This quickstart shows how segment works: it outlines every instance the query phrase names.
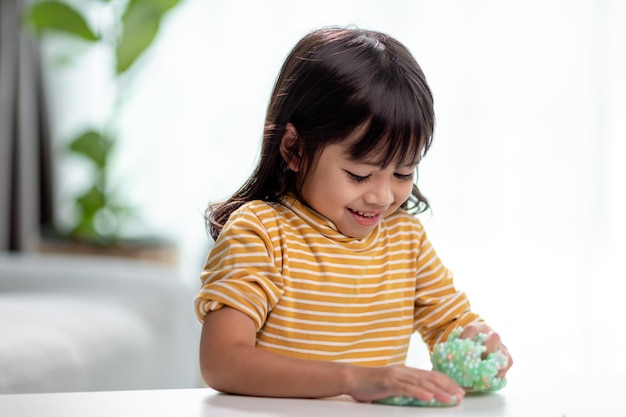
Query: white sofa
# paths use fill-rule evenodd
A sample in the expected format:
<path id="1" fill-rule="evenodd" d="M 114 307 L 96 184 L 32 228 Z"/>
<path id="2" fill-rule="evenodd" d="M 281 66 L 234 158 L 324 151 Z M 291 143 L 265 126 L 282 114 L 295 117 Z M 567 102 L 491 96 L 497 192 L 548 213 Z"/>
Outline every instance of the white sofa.
<path id="1" fill-rule="evenodd" d="M 165 266 L 115 258 L 103 257 L 19 254 L 0 253 L 0 393 L 13 393 L 176 388 L 196 387 L 200 385 L 197 357 L 200 326 L 193 313 L 194 290 L 186 286 L 175 271 Z"/>

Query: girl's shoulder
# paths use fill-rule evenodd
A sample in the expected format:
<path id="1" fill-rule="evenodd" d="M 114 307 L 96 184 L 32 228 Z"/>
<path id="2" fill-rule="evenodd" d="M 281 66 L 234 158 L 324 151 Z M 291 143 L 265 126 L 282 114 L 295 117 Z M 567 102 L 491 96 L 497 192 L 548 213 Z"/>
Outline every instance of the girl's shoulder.
<path id="1" fill-rule="evenodd" d="M 266 227 L 275 227 L 281 224 L 289 223 L 295 217 L 293 212 L 287 207 L 279 202 L 275 202 L 260 200 L 252 200 L 244 204 L 232 213 L 229 219 L 229 222 L 245 221 L 260 224 Z"/>
<path id="2" fill-rule="evenodd" d="M 280 203 L 270 202 L 259 200 L 253 200 L 248 202 L 247 202 L 242 205 L 232 213 L 229 220 L 235 220 L 239 218 L 248 218 L 253 217 L 262 221 L 279 217 L 283 215 Z"/>
<path id="3" fill-rule="evenodd" d="M 252 200 L 241 205 L 238 209 L 233 212 L 233 214 L 237 213 L 246 212 L 262 213 L 262 212 L 275 210 L 276 206 L 278 203 L 261 200 Z"/>
<path id="4" fill-rule="evenodd" d="M 317 234 L 330 237 L 337 235 L 335 228 L 331 221 L 304 204 L 292 196 L 287 196 L 276 202 L 256 200 L 248 202 L 243 205 L 231 215 L 230 221 L 237 221 L 237 219 L 247 219 L 246 221 L 255 223 L 266 229 L 282 234 L 289 234 L 294 233 L 300 235 L 305 234 L 311 236 Z M 254 216 L 254 220 L 250 219 Z"/>
<path id="5" fill-rule="evenodd" d="M 232 212 L 220 233 L 220 237 L 223 238 L 234 235 L 240 236 L 249 235 L 270 236 L 277 233 L 281 230 L 282 217 L 280 205 L 277 203 L 268 202 L 260 200 L 255 200 L 245 203 Z"/>

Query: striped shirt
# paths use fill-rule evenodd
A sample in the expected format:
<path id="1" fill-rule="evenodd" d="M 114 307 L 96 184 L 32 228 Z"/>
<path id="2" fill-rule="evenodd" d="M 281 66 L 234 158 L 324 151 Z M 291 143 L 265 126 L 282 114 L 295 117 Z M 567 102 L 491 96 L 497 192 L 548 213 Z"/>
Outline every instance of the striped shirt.
<path id="1" fill-rule="evenodd" d="M 257 330 L 257 347 L 290 356 L 327 361 L 340 361 L 369 366 L 404 364 L 412 332 L 418 331 L 431 349 L 435 343 L 444 340 L 452 329 L 481 319 L 471 311 L 465 294 L 455 289 L 451 272 L 444 267 L 431 245 L 419 220 L 404 210 L 399 210 L 382 220 L 372 233 L 363 238 L 351 238 L 339 233 L 332 222 L 291 197 L 281 203 L 254 201 L 245 204 L 231 215 L 209 255 L 201 277 L 203 285 L 195 300 L 196 314 L 202 322 L 207 312 L 228 305 L 248 315 L 255 323 Z"/>

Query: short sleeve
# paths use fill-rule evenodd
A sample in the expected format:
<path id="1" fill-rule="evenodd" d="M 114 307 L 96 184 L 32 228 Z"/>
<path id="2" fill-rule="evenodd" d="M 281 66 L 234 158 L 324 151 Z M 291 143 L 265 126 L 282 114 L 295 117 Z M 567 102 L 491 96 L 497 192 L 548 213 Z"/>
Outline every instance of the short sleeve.
<path id="1" fill-rule="evenodd" d="M 202 286 L 195 299 L 195 308 L 198 319 L 202 322 L 207 313 L 227 306 L 237 309 L 250 317 L 255 323 L 257 330 L 263 326 L 268 314 L 279 300 L 283 292 L 283 283 L 280 268 L 280 245 L 275 245 L 272 231 L 277 229 L 268 230 L 268 222 L 261 219 L 254 209 L 244 207 L 232 214 L 229 221 L 220 234 L 208 257 L 201 276 Z"/>

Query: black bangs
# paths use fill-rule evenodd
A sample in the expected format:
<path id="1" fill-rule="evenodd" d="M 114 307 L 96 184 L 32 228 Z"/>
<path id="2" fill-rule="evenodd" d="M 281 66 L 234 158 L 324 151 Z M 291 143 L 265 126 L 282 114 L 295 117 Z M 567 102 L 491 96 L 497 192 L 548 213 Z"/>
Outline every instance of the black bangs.
<path id="1" fill-rule="evenodd" d="M 434 126 L 432 114 L 420 106 L 426 97 L 416 97 L 414 89 L 407 85 L 403 85 L 391 92 L 384 86 L 369 88 L 369 92 L 360 99 L 366 101 L 370 112 L 370 116 L 348 150 L 349 158 L 356 160 L 366 159 L 384 168 L 393 163 L 400 164 L 411 164 L 418 163 L 422 156 L 426 154 L 431 144 Z M 386 89 L 383 95 L 374 91 L 382 87 Z"/>

